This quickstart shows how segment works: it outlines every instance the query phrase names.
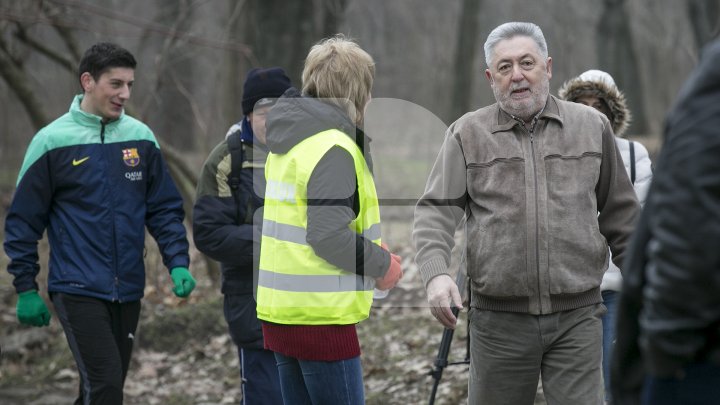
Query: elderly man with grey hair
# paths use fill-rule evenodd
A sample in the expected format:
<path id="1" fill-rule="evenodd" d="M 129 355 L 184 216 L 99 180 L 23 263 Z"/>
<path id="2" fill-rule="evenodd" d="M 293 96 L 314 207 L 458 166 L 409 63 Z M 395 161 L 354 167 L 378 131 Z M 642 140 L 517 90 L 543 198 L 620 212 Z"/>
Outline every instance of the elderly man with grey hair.
<path id="1" fill-rule="evenodd" d="M 497 102 L 461 117 L 450 126 L 415 213 L 413 237 L 417 251 L 417 259 L 432 313 L 445 327 L 454 328 L 457 319 L 450 306 L 462 307 L 459 290 L 447 270 L 457 224 L 465 217 L 467 221 L 467 271 L 470 282 L 470 325 L 471 363 L 469 385 L 469 404 L 533 404 L 540 374 L 548 404 L 602 404 L 601 346 L 603 305 L 599 287 L 609 259 L 608 245 L 615 263 L 620 266 L 639 206 L 616 146 L 611 125 L 602 113 L 583 105 L 559 100 L 548 93 L 553 66 L 542 31 L 536 24 L 515 22 L 500 25 L 490 33 L 484 47 L 487 66 L 485 73 Z"/>

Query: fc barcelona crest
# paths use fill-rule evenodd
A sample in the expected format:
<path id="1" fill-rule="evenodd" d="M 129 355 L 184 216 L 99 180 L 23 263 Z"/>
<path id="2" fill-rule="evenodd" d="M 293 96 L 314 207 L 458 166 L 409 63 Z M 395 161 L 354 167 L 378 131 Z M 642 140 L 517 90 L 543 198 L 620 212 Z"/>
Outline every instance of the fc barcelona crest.
<path id="1" fill-rule="evenodd" d="M 124 163 L 128 166 L 133 167 L 138 165 L 140 161 L 140 158 L 136 148 L 131 148 L 127 149 L 122 149 Z"/>

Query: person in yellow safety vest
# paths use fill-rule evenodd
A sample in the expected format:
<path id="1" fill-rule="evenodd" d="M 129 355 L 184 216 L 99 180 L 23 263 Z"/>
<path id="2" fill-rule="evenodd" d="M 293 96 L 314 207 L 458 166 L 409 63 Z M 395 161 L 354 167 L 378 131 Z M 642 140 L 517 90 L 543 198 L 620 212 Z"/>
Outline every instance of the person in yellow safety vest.
<path id="1" fill-rule="evenodd" d="M 266 188 L 257 294 L 257 314 L 262 323 L 265 347 L 275 353 L 284 403 L 325 403 L 364 404 L 364 396 L 360 350 L 355 324 L 368 317 L 375 287 L 384 290 L 393 288 L 402 276 L 401 258 L 389 252 L 381 242 L 379 206 L 373 178 L 369 144 L 370 140 L 361 130 L 374 76 L 374 60 L 356 42 L 339 35 L 321 41 L 310 49 L 302 75 L 302 93 L 293 88 L 287 90 L 267 116 L 267 145 L 270 151 L 266 165 Z"/>

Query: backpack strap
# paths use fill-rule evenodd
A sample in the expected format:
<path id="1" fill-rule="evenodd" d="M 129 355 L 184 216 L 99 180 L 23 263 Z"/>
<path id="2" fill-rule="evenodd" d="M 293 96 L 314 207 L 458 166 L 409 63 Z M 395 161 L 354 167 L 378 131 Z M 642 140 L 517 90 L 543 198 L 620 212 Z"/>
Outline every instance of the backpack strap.
<path id="1" fill-rule="evenodd" d="M 239 192 L 240 188 L 240 175 L 242 167 L 243 158 L 241 137 L 240 136 L 240 131 L 237 131 L 228 136 L 227 141 L 228 146 L 231 157 L 231 171 L 228 179 L 232 194 L 235 201 L 236 209 L 236 218 L 239 218 L 240 214 L 240 206 L 241 204 Z"/>
<path id="2" fill-rule="evenodd" d="M 630 171 L 631 183 L 634 185 L 636 177 L 636 167 L 635 157 L 634 142 L 629 140 L 630 165 Z"/>
<path id="3" fill-rule="evenodd" d="M 238 220 L 238 224 L 252 224 L 254 212 L 258 208 L 255 203 L 253 195 L 241 195 L 242 170 L 264 169 L 264 163 L 258 163 L 253 160 L 254 153 L 251 145 L 242 142 L 240 130 L 230 135 L 227 139 L 228 147 L 231 158 L 231 171 L 228 179 L 232 194 L 235 201 L 236 209 L 236 217 Z M 245 216 L 241 218 L 241 208 L 243 205 L 245 209 Z M 252 184 L 248 189 L 253 190 Z M 253 178 L 252 174 L 248 177 Z"/>
<path id="4" fill-rule="evenodd" d="M 258 165 L 254 159 L 254 148 L 249 144 L 241 142 L 242 156 L 241 166 L 240 170 L 250 170 L 250 178 L 255 179 L 253 172 L 254 169 L 264 169 L 264 164 Z M 250 195 L 246 196 L 246 214 L 243 223 L 246 224 L 252 224 L 254 219 L 253 218 L 254 213 L 257 208 L 254 196 L 255 185 L 254 184 L 250 186 Z"/>

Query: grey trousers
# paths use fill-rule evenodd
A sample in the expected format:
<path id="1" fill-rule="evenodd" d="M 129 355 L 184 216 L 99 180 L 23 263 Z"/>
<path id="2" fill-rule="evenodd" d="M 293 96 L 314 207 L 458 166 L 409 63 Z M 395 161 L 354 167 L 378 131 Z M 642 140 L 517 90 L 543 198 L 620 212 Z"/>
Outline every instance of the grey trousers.
<path id="1" fill-rule="evenodd" d="M 479 310 L 474 308 L 470 310 L 470 334 L 471 360 L 468 403 L 472 405 L 533 405 L 539 379 L 541 375 L 544 393 L 548 405 L 603 405 L 603 387 L 601 366 L 602 348 L 602 331 L 601 316 L 607 311 L 602 303 L 586 307 L 547 315 L 537 315 Z"/>

